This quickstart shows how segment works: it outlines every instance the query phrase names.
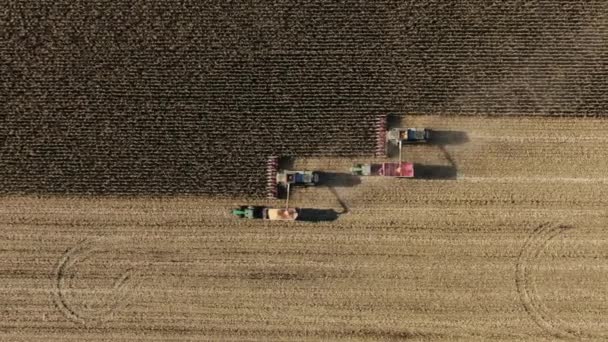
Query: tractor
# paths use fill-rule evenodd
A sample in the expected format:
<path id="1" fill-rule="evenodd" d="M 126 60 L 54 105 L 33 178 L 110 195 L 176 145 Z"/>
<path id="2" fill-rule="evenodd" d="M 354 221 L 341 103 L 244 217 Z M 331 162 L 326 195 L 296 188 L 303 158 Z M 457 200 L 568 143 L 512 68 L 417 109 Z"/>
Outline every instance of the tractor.
<path id="1" fill-rule="evenodd" d="M 295 221 L 298 217 L 300 209 L 296 208 L 292 208 L 289 206 L 290 190 L 291 183 L 287 183 L 287 196 L 284 208 L 274 208 L 262 206 L 242 206 L 239 208 L 232 210 L 232 214 L 241 218 L 254 219 L 260 219 L 274 221 Z"/>
<path id="2" fill-rule="evenodd" d="M 240 208 L 232 210 L 232 214 L 241 218 L 254 219 L 259 219 L 275 221 L 295 221 L 299 214 L 299 208 L 274 208 L 264 207 L 244 206 L 240 207 Z"/>

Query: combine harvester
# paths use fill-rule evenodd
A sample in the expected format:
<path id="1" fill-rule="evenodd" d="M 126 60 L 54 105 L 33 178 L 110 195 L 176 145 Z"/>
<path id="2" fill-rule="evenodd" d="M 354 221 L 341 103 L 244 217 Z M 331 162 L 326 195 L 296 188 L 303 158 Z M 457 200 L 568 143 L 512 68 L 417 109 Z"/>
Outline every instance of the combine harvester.
<path id="1" fill-rule="evenodd" d="M 427 143 L 430 141 L 432 133 L 430 129 L 424 128 L 389 128 L 389 115 L 380 115 L 377 120 L 375 129 L 377 137 L 376 152 L 376 156 L 387 156 L 389 153 L 389 147 L 393 146 L 401 149 L 405 143 L 406 144 Z"/>
<path id="2" fill-rule="evenodd" d="M 319 173 L 314 171 L 303 171 L 281 170 L 279 168 L 279 157 L 269 157 L 267 164 L 267 197 L 275 200 L 278 196 L 279 188 L 286 188 L 290 186 L 316 186 L 319 182 Z"/>
<path id="3" fill-rule="evenodd" d="M 301 186 L 314 186 L 318 184 L 319 180 L 319 173 L 312 171 L 295 171 L 283 170 L 277 173 L 276 180 L 277 185 L 285 187 L 288 185 Z"/>
<path id="4" fill-rule="evenodd" d="M 386 134 L 386 139 L 385 154 L 388 155 L 388 150 L 390 145 L 397 147 L 399 151 L 401 161 L 401 156 L 403 145 L 408 144 L 413 144 L 428 143 L 431 138 L 431 130 L 424 128 L 396 128 L 389 130 Z"/>
<path id="5" fill-rule="evenodd" d="M 396 145 L 402 144 L 421 143 L 425 143 L 429 141 L 431 137 L 431 130 L 424 128 L 395 128 L 388 131 L 387 136 L 387 141 Z"/>

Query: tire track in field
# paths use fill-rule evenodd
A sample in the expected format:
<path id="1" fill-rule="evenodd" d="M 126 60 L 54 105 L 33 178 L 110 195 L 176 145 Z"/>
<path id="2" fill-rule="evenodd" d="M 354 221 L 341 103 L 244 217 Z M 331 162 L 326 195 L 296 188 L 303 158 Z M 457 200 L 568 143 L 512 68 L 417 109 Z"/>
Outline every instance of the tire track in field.
<path id="1" fill-rule="evenodd" d="M 478 140 L 485 140 L 493 142 L 525 143 L 550 143 L 557 144 L 561 143 L 568 144 L 593 143 L 608 143 L 608 137 L 598 136 L 576 136 L 572 137 L 556 136 L 517 136 L 495 135 L 481 135 L 471 134 L 470 138 Z"/>
<path id="2" fill-rule="evenodd" d="M 572 339 L 595 338 L 606 337 L 605 335 L 599 336 L 583 331 L 580 326 L 565 321 L 559 318 L 545 305 L 541 296 L 538 291 L 537 285 L 534 277 L 534 273 L 538 267 L 535 264 L 539 257 L 551 241 L 566 231 L 573 229 L 575 227 L 564 225 L 557 225 L 549 223 L 544 223 L 535 229 L 529 237 L 521 250 L 516 266 L 516 284 L 519 295 L 525 310 L 538 326 L 552 335 L 559 338 Z"/>
<path id="3" fill-rule="evenodd" d="M 137 288 L 139 271 L 138 267 L 129 267 L 121 273 L 114 281 L 111 288 L 103 290 L 95 289 L 86 290 L 88 297 L 95 296 L 101 304 L 97 306 L 81 302 L 74 298 L 76 294 L 85 292 L 74 287 L 74 283 L 78 276 L 78 264 L 83 264 L 88 260 L 97 258 L 102 253 L 110 253 L 110 251 L 100 248 L 101 240 L 83 240 L 63 254 L 59 261 L 54 273 L 54 280 L 53 303 L 66 319 L 85 327 L 95 327 L 111 319 L 114 313 L 128 305 L 129 289 Z"/>
<path id="4" fill-rule="evenodd" d="M 547 183 L 554 183 L 558 182 L 571 183 L 599 183 L 608 184 L 608 178 L 579 177 L 555 177 L 533 176 L 509 177 L 487 177 L 465 176 L 459 176 L 456 180 L 461 181 L 476 183 Z"/>

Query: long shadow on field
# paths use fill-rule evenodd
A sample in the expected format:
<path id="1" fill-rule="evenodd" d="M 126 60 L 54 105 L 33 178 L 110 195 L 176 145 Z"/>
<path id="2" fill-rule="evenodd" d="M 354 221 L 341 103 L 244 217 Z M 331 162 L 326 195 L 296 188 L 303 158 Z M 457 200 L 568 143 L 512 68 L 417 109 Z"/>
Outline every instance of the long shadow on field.
<path id="1" fill-rule="evenodd" d="M 344 200 L 340 196 L 337 191 L 333 187 L 329 187 L 330 192 L 335 196 L 342 210 L 339 212 L 333 209 L 325 209 L 303 208 L 300 209 L 300 213 L 298 219 L 302 221 L 313 222 L 319 222 L 334 221 L 338 219 L 340 215 L 346 214 L 349 212 L 349 208 Z"/>
<path id="2" fill-rule="evenodd" d="M 339 213 L 333 209 L 327 209 L 305 208 L 301 208 L 298 218 L 299 221 L 314 222 L 321 222 L 334 221 L 338 219 L 341 213 Z"/>
<path id="3" fill-rule="evenodd" d="M 435 180 L 440 179 L 449 180 L 453 180 L 457 179 L 457 168 L 452 165 L 436 165 L 414 164 L 415 176 L 416 179 L 433 179 Z"/>
<path id="4" fill-rule="evenodd" d="M 360 177 L 348 173 L 328 172 L 319 172 L 319 186 L 336 187 L 353 187 L 362 183 Z"/>
<path id="5" fill-rule="evenodd" d="M 469 140 L 467 132 L 461 131 L 435 130 L 431 129 L 430 140 L 429 138 L 429 143 L 435 145 L 443 145 L 441 146 L 450 145 L 456 145 L 463 144 L 469 142 Z"/>

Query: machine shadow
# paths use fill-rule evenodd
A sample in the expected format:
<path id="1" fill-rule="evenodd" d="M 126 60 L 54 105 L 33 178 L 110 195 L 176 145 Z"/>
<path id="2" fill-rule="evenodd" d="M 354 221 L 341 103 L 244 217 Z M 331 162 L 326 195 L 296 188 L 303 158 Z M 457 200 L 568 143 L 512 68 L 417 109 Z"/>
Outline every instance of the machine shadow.
<path id="1" fill-rule="evenodd" d="M 418 179 L 439 180 L 453 180 L 457 179 L 458 172 L 456 167 L 452 165 L 435 165 L 415 164 L 414 166 L 415 174 L 414 178 Z"/>
<path id="2" fill-rule="evenodd" d="M 387 129 L 389 130 L 402 127 L 404 125 L 404 121 L 401 115 L 400 115 L 391 114 L 387 116 L 387 122 L 386 120 L 387 125 Z"/>
<path id="3" fill-rule="evenodd" d="M 278 169 L 287 170 L 293 170 L 294 168 L 295 162 L 295 158 L 290 156 L 283 156 L 278 158 Z"/>
<path id="4" fill-rule="evenodd" d="M 361 184 L 361 179 L 357 176 L 349 173 L 333 172 L 318 172 L 319 178 L 318 186 L 335 187 L 353 187 Z"/>
<path id="5" fill-rule="evenodd" d="M 390 158 L 394 158 L 399 156 L 399 149 L 398 145 L 387 142 L 386 145 L 386 157 Z"/>
<path id="6" fill-rule="evenodd" d="M 429 144 L 438 145 L 456 145 L 463 144 L 469 142 L 469 138 L 467 132 L 463 131 L 434 130 L 431 129 L 431 136 L 430 134 Z"/>
<path id="7" fill-rule="evenodd" d="M 304 208 L 299 209 L 298 221 L 313 222 L 327 222 L 334 221 L 338 219 L 341 214 L 333 209 L 326 209 Z"/>

